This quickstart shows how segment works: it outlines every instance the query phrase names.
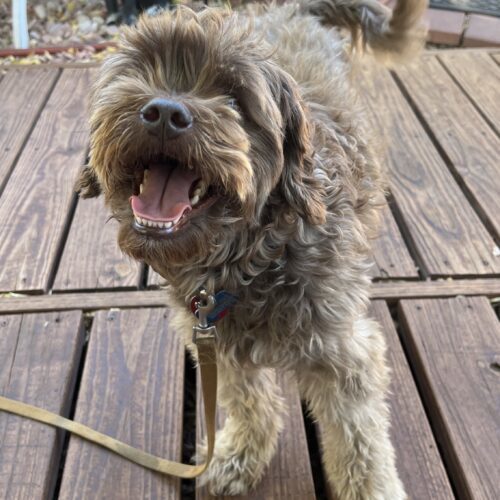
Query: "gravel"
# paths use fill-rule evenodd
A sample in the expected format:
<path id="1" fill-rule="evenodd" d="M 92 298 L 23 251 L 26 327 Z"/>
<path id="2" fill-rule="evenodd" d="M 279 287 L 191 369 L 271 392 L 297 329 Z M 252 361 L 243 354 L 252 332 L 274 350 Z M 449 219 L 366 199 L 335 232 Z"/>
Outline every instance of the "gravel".
<path id="1" fill-rule="evenodd" d="M 50 62 L 82 62 L 100 60 L 114 48 L 109 48 L 104 51 L 96 51 L 92 45 L 116 40 L 118 33 L 118 26 L 106 23 L 107 13 L 104 0 L 28 0 L 27 4 L 28 28 L 31 48 L 72 46 L 82 44 L 87 46 L 81 50 L 75 50 L 70 48 L 66 51 L 55 54 L 48 53 L 18 57 L 9 56 L 0 58 L 0 65 L 19 64 L 40 64 Z M 0 49 L 6 49 L 13 48 L 12 29 L 11 0 L 0 0 Z"/>
<path id="2" fill-rule="evenodd" d="M 100 60 L 110 52 L 115 51 L 114 47 L 109 47 L 104 50 L 95 50 L 94 44 L 103 44 L 112 45 L 118 38 L 119 29 L 115 22 L 118 16 L 108 16 L 104 0 L 27 0 L 27 11 L 30 48 L 41 50 L 48 47 L 69 48 L 65 51 L 47 52 L 20 57 L 15 57 L 11 55 L 4 56 L 0 55 L 0 66 L 15 64 L 40 64 L 50 62 L 64 63 L 74 61 L 83 62 Z M 6 51 L 13 49 L 11 4 L 13 0 L 0 0 L 0 50 Z M 170 0 L 174 4 L 188 4 L 198 9 L 203 4 L 201 0 Z M 210 0 L 209 4 L 221 4 L 223 0 Z M 230 0 L 233 5 L 238 4 L 242 0 Z M 78 50 L 70 48 L 79 45 Z M 82 43 L 85 47 L 81 48 Z"/>
<path id="3" fill-rule="evenodd" d="M 107 15 L 104 0 L 28 0 L 27 14 L 30 43 L 31 47 L 63 45 L 71 45 L 80 43 L 93 44 L 111 40 L 117 35 L 118 30 L 117 26 L 105 24 Z M 13 47 L 12 36 L 11 0 L 0 0 L 0 48 Z"/>

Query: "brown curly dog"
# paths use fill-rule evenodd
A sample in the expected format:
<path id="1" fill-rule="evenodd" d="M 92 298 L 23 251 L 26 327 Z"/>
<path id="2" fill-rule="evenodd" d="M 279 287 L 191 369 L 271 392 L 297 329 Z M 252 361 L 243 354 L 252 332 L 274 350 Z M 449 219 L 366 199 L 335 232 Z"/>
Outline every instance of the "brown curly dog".
<path id="1" fill-rule="evenodd" d="M 322 424 L 325 471 L 339 499 L 399 500 L 406 497 L 395 467 L 394 452 L 389 437 L 389 413 L 385 398 L 388 381 L 384 339 L 376 323 L 367 318 L 369 253 L 368 232 L 376 225 L 377 209 L 383 199 L 383 181 L 379 165 L 370 147 L 370 134 L 356 101 L 352 82 L 353 54 L 363 49 L 388 59 L 403 58 L 420 45 L 423 38 L 419 22 L 426 0 L 399 0 L 392 14 L 375 0 L 305 0 L 301 3 L 250 7 L 241 12 L 211 8 L 196 13 L 186 7 L 140 20 L 136 28 L 125 28 L 119 50 L 104 62 L 91 96 L 91 153 L 78 185 L 82 196 L 96 196 L 102 189 L 112 213 L 120 223 L 119 244 L 126 253 L 149 264 L 169 282 L 167 294 L 178 330 L 189 333 L 195 320 L 186 305 L 201 285 L 214 292 L 223 290 L 238 297 L 236 305 L 218 325 L 219 402 L 230 415 L 217 437 L 215 455 L 205 479 L 213 493 L 240 494 L 255 486 L 274 453 L 282 423 L 283 401 L 274 379 L 274 369 L 292 370 L 313 415 Z"/>

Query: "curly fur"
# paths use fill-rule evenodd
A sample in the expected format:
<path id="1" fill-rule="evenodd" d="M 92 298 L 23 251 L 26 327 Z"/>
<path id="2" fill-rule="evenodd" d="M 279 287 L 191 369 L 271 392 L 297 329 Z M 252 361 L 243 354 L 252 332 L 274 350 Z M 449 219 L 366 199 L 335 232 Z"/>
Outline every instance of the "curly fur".
<path id="1" fill-rule="evenodd" d="M 293 4 L 250 7 L 242 13 L 209 8 L 198 13 L 184 7 L 153 18 L 143 17 L 136 28 L 125 29 L 119 51 L 104 62 L 91 96 L 91 147 L 89 168 L 84 170 L 80 184 L 88 195 L 96 194 L 101 187 L 114 216 L 120 221 L 119 243 L 123 251 L 148 263 L 168 280 L 168 302 L 174 310 L 176 328 L 189 334 L 194 321 L 185 304 L 202 284 L 210 290 L 226 289 L 240 297 L 232 312 L 218 324 L 218 359 L 221 383 L 219 402 L 229 410 L 229 418 L 218 439 L 215 458 L 205 479 L 216 493 L 240 494 L 256 484 L 274 451 L 281 426 L 282 402 L 268 367 L 295 370 L 301 391 L 315 417 L 322 423 L 325 470 L 340 499 L 398 499 L 406 498 L 394 465 L 394 454 L 388 435 L 388 412 L 385 399 L 388 377 L 384 359 L 385 343 L 377 325 L 367 319 L 369 251 L 368 238 L 377 222 L 377 209 L 383 198 L 383 178 L 353 89 L 352 62 L 348 39 L 337 27 L 346 27 L 376 52 L 402 54 L 408 46 L 421 42 L 417 22 L 424 0 L 399 1 L 392 20 L 387 11 L 370 0 L 314 0 Z M 219 187 L 221 198 L 203 215 L 193 218 L 188 228 L 169 238 L 157 239 L 138 234 L 132 227 L 133 215 L 128 202 L 138 163 L 159 152 L 179 158 L 199 171 L 204 180 Z M 137 115 L 142 106 L 155 96 L 174 96 L 184 103 L 194 117 L 193 133 L 172 141 L 160 141 L 144 132 Z M 228 106 L 230 97 L 238 99 L 239 110 Z"/>

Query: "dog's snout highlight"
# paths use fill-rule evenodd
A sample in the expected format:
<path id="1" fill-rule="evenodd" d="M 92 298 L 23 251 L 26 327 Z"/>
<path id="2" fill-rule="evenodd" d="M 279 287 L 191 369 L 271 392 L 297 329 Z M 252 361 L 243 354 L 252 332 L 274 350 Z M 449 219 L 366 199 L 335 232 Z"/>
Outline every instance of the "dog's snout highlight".
<path id="1" fill-rule="evenodd" d="M 156 134 L 162 134 L 168 139 L 172 139 L 187 131 L 193 125 L 193 118 L 186 106 L 179 102 L 163 98 L 154 98 L 140 110 L 140 114 L 142 122 L 148 130 Z"/>

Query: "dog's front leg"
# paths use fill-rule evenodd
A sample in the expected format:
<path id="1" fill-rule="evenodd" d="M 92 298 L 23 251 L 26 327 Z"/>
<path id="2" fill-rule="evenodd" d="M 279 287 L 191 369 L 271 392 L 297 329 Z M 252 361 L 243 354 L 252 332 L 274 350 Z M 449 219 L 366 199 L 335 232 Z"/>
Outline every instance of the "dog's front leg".
<path id="1" fill-rule="evenodd" d="M 276 449 L 279 433 L 282 427 L 282 413 L 284 404 L 280 394 L 280 388 L 276 385 L 274 370 L 259 368 L 244 368 L 231 365 L 228 360 L 218 357 L 218 377 L 219 383 L 218 404 L 225 409 L 226 419 L 224 427 L 217 433 L 214 456 L 208 471 L 201 477 L 201 484 L 208 484 L 211 493 L 233 495 L 244 494 L 259 482 Z M 202 446 L 198 454 L 198 459 L 203 459 L 206 450 Z"/>
<path id="2" fill-rule="evenodd" d="M 297 376 L 300 390 L 316 420 L 320 423 L 324 464 L 327 477 L 339 500 L 399 500 L 407 498 L 396 470 L 394 452 L 389 436 L 389 410 L 385 399 L 388 382 L 388 372 L 385 362 L 385 341 L 376 322 L 365 319 L 355 320 L 348 334 L 339 338 L 333 335 L 324 339 L 323 358 L 313 363 L 308 363 L 297 368 Z"/>

